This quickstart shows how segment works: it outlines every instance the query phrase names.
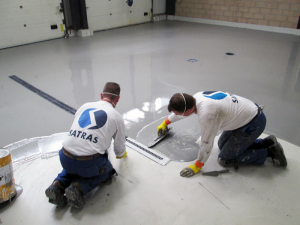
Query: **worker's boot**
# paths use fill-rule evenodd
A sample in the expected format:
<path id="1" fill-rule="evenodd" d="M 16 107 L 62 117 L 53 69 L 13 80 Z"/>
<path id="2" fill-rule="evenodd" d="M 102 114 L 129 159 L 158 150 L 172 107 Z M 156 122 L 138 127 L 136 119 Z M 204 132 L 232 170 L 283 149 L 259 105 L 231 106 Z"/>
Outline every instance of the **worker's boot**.
<path id="1" fill-rule="evenodd" d="M 45 193 L 46 195 L 49 199 L 49 203 L 51 203 L 61 207 L 63 207 L 67 205 L 67 200 L 66 196 L 64 196 L 65 189 L 63 185 L 60 180 L 56 180 L 46 189 Z"/>
<path id="2" fill-rule="evenodd" d="M 79 209 L 83 208 L 83 207 L 85 203 L 83 197 L 83 193 L 81 185 L 77 182 L 73 182 L 69 187 L 65 189 L 66 196 L 68 200 L 68 203 L 69 205 Z"/>
<path id="3" fill-rule="evenodd" d="M 118 176 L 118 174 L 115 169 L 113 169 L 110 175 L 107 179 L 102 182 L 102 184 L 109 185 L 112 183 L 112 177 L 115 176 L 113 175 Z"/>
<path id="4" fill-rule="evenodd" d="M 282 147 L 280 143 L 279 144 L 278 142 L 273 145 L 267 148 L 268 152 L 268 157 L 272 157 L 273 162 L 274 164 L 274 159 L 279 161 L 279 166 L 286 167 L 287 165 L 287 161 Z"/>
<path id="5" fill-rule="evenodd" d="M 219 158 L 218 157 L 218 162 L 221 166 L 226 167 L 233 167 L 237 170 L 239 167 L 239 163 L 236 159 L 234 160 L 226 160 Z"/>
<path id="6" fill-rule="evenodd" d="M 277 140 L 275 136 L 273 135 L 271 135 L 263 139 L 263 144 L 265 148 L 267 148 L 277 143 Z"/>

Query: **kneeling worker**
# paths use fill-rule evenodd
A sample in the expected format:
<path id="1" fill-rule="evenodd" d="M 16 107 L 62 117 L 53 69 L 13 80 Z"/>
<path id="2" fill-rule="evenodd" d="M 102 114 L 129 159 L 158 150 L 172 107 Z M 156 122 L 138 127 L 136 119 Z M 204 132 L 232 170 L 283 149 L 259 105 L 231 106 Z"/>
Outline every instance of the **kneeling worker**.
<path id="1" fill-rule="evenodd" d="M 114 151 L 117 159 L 125 158 L 127 154 L 125 144 L 125 125 L 122 116 L 114 109 L 120 98 L 120 86 L 116 83 L 108 82 L 104 87 L 101 97 L 102 101 L 87 103 L 80 107 L 77 111 L 68 137 L 63 142 L 63 147 L 59 152 L 60 161 L 63 168 L 62 172 L 56 177 L 54 181 L 45 192 L 50 202 L 58 206 L 64 206 L 68 204 L 77 208 L 82 208 L 84 204 L 83 194 L 85 195 L 99 185 L 99 184 L 111 179 L 111 177 L 115 172 L 111 163 L 108 159 L 107 150 L 111 146 L 112 137 L 114 140 Z"/>
<path id="2" fill-rule="evenodd" d="M 183 93 L 177 93 L 173 95 L 169 102 L 168 111 L 172 112 L 168 117 L 158 128 L 158 134 L 162 133 L 168 125 L 192 114 L 196 114 L 201 128 L 201 138 L 199 154 L 195 164 L 184 168 L 179 174 L 184 177 L 189 177 L 194 175 L 200 171 L 210 154 L 214 143 L 214 139 L 219 129 L 223 131 L 218 141 L 218 146 L 220 150 L 218 161 L 222 166 L 235 166 L 237 169 L 239 164 L 251 164 L 262 165 L 266 161 L 267 157 L 278 160 L 281 167 L 286 167 L 287 163 L 282 146 L 277 141 L 276 137 L 272 135 L 264 139 L 258 139 L 264 130 L 266 125 L 266 118 L 261 108 L 251 101 L 245 98 L 225 92 L 217 91 L 198 92 L 193 96 Z"/>

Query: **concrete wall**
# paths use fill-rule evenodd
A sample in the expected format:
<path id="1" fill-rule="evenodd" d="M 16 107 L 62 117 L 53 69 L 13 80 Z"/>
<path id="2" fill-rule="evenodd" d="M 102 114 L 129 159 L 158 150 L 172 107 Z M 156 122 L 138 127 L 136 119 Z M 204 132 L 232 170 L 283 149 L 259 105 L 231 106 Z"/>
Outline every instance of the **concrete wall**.
<path id="1" fill-rule="evenodd" d="M 209 19 L 213 20 L 234 22 L 270 26 L 296 29 L 298 23 L 300 12 L 300 0 L 181 0 L 177 0 L 176 9 L 176 16 L 190 17 L 195 18 Z"/>

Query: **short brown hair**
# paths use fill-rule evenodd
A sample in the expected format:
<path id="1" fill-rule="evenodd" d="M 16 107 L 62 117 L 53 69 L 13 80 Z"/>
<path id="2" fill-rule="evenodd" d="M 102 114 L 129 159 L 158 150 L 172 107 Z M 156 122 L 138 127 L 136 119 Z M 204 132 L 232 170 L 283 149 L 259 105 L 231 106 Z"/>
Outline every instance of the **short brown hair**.
<path id="1" fill-rule="evenodd" d="M 120 94 L 120 89 L 121 91 L 119 84 L 118 84 L 114 82 L 107 82 L 104 87 L 103 90 L 103 96 L 105 97 L 109 97 L 110 99 L 114 99 L 118 97 Z"/>
<path id="2" fill-rule="evenodd" d="M 192 108 L 195 104 L 193 96 L 189 95 L 185 93 L 179 94 L 181 93 L 175 93 L 171 98 L 169 102 L 168 109 L 169 112 L 174 111 L 176 111 L 180 113 L 184 113 L 184 111 L 185 111 Z M 183 97 L 184 95 L 184 99 Z"/>

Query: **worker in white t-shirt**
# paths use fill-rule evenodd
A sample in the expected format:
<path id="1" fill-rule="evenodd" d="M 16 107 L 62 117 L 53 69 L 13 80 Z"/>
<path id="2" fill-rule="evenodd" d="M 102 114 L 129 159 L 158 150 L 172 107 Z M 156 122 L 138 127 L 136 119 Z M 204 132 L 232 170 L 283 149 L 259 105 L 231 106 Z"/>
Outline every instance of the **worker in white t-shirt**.
<path id="1" fill-rule="evenodd" d="M 86 103 L 76 111 L 75 117 L 68 136 L 63 142 L 63 147 L 59 153 L 60 161 L 63 169 L 46 191 L 46 195 L 49 199 L 49 202 L 59 206 L 64 206 L 68 204 L 77 208 L 82 208 L 84 204 L 83 196 L 105 181 L 110 180 L 112 175 L 116 173 L 112 165 L 108 159 L 107 151 L 111 144 L 112 139 L 114 139 L 114 151 L 117 159 L 125 158 L 127 154 L 125 146 L 125 125 L 122 116 L 114 109 L 120 98 L 120 86 L 116 83 L 108 82 L 104 87 L 101 97 L 102 101 Z"/>
<path id="2" fill-rule="evenodd" d="M 258 138 L 264 130 L 266 125 L 266 118 L 261 108 L 251 101 L 245 98 L 225 92 L 217 91 L 207 91 L 197 93 L 193 96 L 183 93 L 175 93 L 170 100 L 168 107 L 169 112 L 173 112 L 168 117 L 158 128 L 158 134 L 160 134 L 166 129 L 168 125 L 193 114 L 197 115 L 201 130 L 200 146 L 198 157 L 194 165 L 191 165 L 183 169 L 180 173 L 181 176 L 186 177 L 192 176 L 199 172 L 207 160 L 211 152 L 214 143 L 214 139 L 217 134 L 218 130 L 223 131 L 218 141 L 218 146 L 220 150 L 218 161 L 222 166 L 233 166 L 237 169 L 239 164 L 251 164 L 262 165 L 266 161 L 267 157 L 278 160 L 281 166 L 286 167 L 287 163 L 282 146 L 277 141 L 276 137 L 271 135 L 264 139 Z"/>

